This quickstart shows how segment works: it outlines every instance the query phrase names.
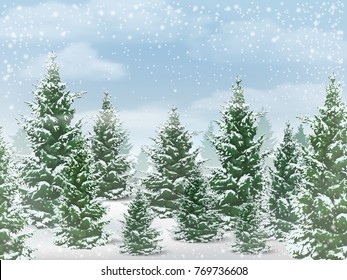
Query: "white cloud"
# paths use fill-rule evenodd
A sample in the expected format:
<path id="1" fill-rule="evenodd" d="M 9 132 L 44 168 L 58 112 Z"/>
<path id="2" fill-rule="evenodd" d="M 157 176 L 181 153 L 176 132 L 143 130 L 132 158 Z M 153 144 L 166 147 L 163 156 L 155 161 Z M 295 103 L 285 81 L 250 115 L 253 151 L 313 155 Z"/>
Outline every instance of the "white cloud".
<path id="1" fill-rule="evenodd" d="M 68 47 L 57 53 L 58 57 L 58 63 L 61 67 L 61 74 L 63 78 L 74 80 L 78 79 L 101 80 L 114 80 L 122 78 L 127 74 L 122 64 L 104 60 L 98 57 L 97 53 L 88 43 L 78 43 Z M 31 79 L 41 77 L 45 71 L 44 66 L 48 56 L 38 56 L 34 61 L 32 65 L 27 66 L 23 73 L 24 76 Z"/>

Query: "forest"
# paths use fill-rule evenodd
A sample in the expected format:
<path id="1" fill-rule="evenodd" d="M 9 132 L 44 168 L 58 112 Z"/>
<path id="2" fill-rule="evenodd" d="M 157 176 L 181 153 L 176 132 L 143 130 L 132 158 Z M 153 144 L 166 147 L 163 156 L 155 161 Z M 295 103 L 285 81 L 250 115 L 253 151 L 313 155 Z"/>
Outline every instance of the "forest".
<path id="1" fill-rule="evenodd" d="M 106 202 L 127 199 L 128 204 L 120 222 L 119 244 L 113 249 L 121 254 L 136 256 L 159 255 L 165 249 L 162 243 L 162 233 L 153 224 L 154 219 L 173 219 L 174 225 L 170 232 L 173 240 L 189 243 L 211 243 L 220 241 L 229 233 L 232 237 L 228 250 L 239 255 L 259 255 L 271 251 L 271 239 L 282 244 L 293 259 L 323 259 L 340 260 L 347 259 L 347 107 L 341 96 L 341 87 L 333 73 L 328 78 L 324 102 L 314 117 L 303 117 L 298 128 L 293 127 L 289 122 L 283 125 L 283 139 L 277 140 L 267 134 L 270 126 L 265 113 L 255 113 L 245 99 L 243 83 L 237 76 L 228 102 L 223 105 L 219 119 L 211 121 L 200 148 L 194 148 L 193 135 L 181 122 L 178 110 L 173 104 L 150 146 L 143 148 L 136 164 L 130 159 L 131 139 L 122 124 L 109 92 L 105 93 L 91 133 L 82 132 L 82 120 L 75 120 L 74 102 L 83 96 L 79 93 L 70 92 L 61 80 L 56 54 L 50 53 L 45 75 L 35 87 L 33 101 L 28 103 L 32 115 L 22 117 L 21 124 L 30 152 L 17 150 L 0 136 L 0 259 L 33 259 L 34 252 L 45 248 L 35 248 L 28 242 L 34 233 L 24 230 L 29 226 L 37 230 L 46 229 L 52 234 L 54 245 L 73 250 L 91 249 L 109 244 L 114 234 L 106 228 L 110 222 Z M 304 125 L 310 129 L 308 136 L 304 132 Z"/>

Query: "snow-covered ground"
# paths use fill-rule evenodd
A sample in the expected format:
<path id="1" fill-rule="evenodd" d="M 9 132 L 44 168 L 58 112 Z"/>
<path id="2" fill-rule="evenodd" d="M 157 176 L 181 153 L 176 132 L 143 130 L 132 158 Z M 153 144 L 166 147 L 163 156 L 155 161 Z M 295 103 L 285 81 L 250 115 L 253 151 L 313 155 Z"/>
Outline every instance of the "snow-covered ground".
<path id="1" fill-rule="evenodd" d="M 145 256 L 130 256 L 119 253 L 118 247 L 121 242 L 120 234 L 121 230 L 121 224 L 120 222 L 123 218 L 123 213 L 126 211 L 130 198 L 116 201 L 109 201 L 104 203 L 109 206 L 108 218 L 111 222 L 106 228 L 113 233 L 112 239 L 107 245 L 94 248 L 90 250 L 74 250 L 54 245 L 52 240 L 53 234 L 47 229 L 37 229 L 33 227 L 29 227 L 33 232 L 33 236 L 28 240 L 28 244 L 35 249 L 34 256 L 35 259 L 48 259 L 52 260 L 65 259 L 123 259 L 127 260 L 144 259 L 188 259 L 192 260 L 199 259 L 265 259 L 273 260 L 282 259 L 291 259 L 286 250 L 283 244 L 276 241 L 270 241 L 271 250 L 265 254 L 257 255 L 242 255 L 234 253 L 230 251 L 230 246 L 233 240 L 231 234 L 226 234 L 222 240 L 216 242 L 206 243 L 189 243 L 173 240 L 170 235 L 170 230 L 175 226 L 175 222 L 171 219 L 155 219 L 152 225 L 161 230 L 163 240 L 161 244 L 164 248 L 160 254 Z"/>

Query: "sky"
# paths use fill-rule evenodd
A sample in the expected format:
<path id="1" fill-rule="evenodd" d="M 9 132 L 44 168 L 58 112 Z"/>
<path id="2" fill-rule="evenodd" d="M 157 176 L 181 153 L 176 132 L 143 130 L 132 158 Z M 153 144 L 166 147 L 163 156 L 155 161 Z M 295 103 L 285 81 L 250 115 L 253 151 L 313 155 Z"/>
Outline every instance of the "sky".
<path id="1" fill-rule="evenodd" d="M 6 135 L 15 135 L 20 118 L 31 114 L 26 102 L 33 100 L 32 92 L 45 72 L 45 65 L 49 51 L 56 52 L 61 76 L 68 90 L 86 92 L 74 105 L 76 109 L 76 120 L 83 118 L 85 131 L 90 131 L 93 125 L 93 117 L 101 107 L 104 90 L 109 91 L 125 128 L 129 131 L 134 153 L 138 153 L 141 146 L 151 144 L 157 128 L 166 121 L 169 108 L 173 105 L 178 106 L 182 122 L 191 131 L 204 132 L 210 121 L 219 119 L 223 104 L 232 97 L 231 88 L 237 76 L 241 77 L 247 103 L 256 111 L 266 111 L 275 135 L 280 139 L 285 122 L 290 121 L 295 127 L 300 123 L 299 116 L 313 116 L 323 103 L 329 75 L 334 72 L 341 85 L 344 101 L 346 97 L 344 89 L 346 82 L 345 68 L 346 64 L 347 46 L 345 35 L 347 23 L 343 1 L 186 1 L 155 0 L 151 1 L 61 0 L 54 1 L 18 0 L 0 4 L 0 89 L 2 98 L 0 114 L 1 124 Z M 195 139 L 197 146 L 202 134 Z"/>

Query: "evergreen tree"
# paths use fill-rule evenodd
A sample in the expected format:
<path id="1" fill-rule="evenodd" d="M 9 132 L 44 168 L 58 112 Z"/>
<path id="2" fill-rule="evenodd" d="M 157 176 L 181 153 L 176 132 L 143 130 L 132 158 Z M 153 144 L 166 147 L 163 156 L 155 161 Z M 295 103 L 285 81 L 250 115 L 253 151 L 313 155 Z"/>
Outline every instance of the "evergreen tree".
<path id="1" fill-rule="evenodd" d="M 329 77 L 330 83 L 326 90 L 326 97 L 324 105 L 313 119 L 306 120 L 310 125 L 312 132 L 309 138 L 312 149 L 309 156 L 307 165 L 306 183 L 299 194 L 299 203 L 300 214 L 299 225 L 302 229 L 295 229 L 290 237 L 291 248 L 291 252 L 295 258 L 330 259 L 347 259 L 347 253 L 347 151 L 347 112 L 346 105 L 341 101 L 340 92 L 340 86 L 335 83 L 335 75 Z"/>
<path id="2" fill-rule="evenodd" d="M 300 126 L 299 125 L 298 130 L 296 134 L 295 133 L 295 137 L 296 141 L 304 147 L 307 148 L 309 147 L 309 143 L 307 137 L 304 132 L 303 126 L 301 123 Z"/>
<path id="3" fill-rule="evenodd" d="M 204 134 L 202 142 L 201 155 L 204 160 L 206 160 L 206 166 L 209 167 L 218 167 L 220 166 L 219 159 L 216 152 L 215 148 L 213 145 L 212 140 L 214 136 L 213 122 L 209 122 L 208 128 L 205 134 Z"/>
<path id="4" fill-rule="evenodd" d="M 301 156 L 301 152 L 297 143 L 294 139 L 293 130 L 288 122 L 284 132 L 284 137 L 282 142 L 275 152 L 274 168 L 271 172 L 272 182 L 272 190 L 270 200 L 270 209 L 273 213 L 275 219 L 274 224 L 277 239 L 282 241 L 285 239 L 285 235 L 290 231 L 297 220 L 297 217 L 292 206 L 291 198 L 297 194 L 296 186 L 300 184 L 302 179 L 301 168 L 299 165 Z"/>
<path id="5" fill-rule="evenodd" d="M 120 252 L 123 253 L 133 255 L 145 255 L 158 253 L 163 249 L 159 244 L 160 240 L 160 233 L 155 229 L 150 226 L 153 220 L 153 214 L 150 209 L 149 204 L 145 196 L 142 191 L 137 191 L 135 199 L 131 202 L 128 208 L 127 214 L 124 214 L 123 226 L 122 231 L 122 236 L 123 242 L 120 246 Z"/>
<path id="6" fill-rule="evenodd" d="M 260 153 L 263 137 L 255 140 L 256 132 L 256 128 L 255 124 L 257 116 L 249 108 L 244 99 L 243 90 L 241 86 L 241 79 L 236 79 L 236 86 L 233 86 L 233 97 L 226 105 L 222 113 L 222 120 L 218 122 L 220 129 L 220 134 L 214 138 L 214 144 L 221 163 L 221 168 L 216 169 L 213 173 L 211 179 L 211 185 L 213 189 L 219 196 L 219 202 L 218 209 L 230 219 L 237 216 L 241 205 L 246 202 L 250 193 L 253 196 L 262 191 L 264 183 L 262 172 L 262 157 Z"/>
<path id="7" fill-rule="evenodd" d="M 19 183 L 17 175 L 18 173 L 11 157 L 10 149 L 3 139 L 1 128 L 0 131 L 0 241 L 0 260 L 28 259 L 31 258 L 32 250 L 25 244 L 26 240 L 30 235 L 22 233 L 22 231 L 27 222 L 19 191 Z"/>
<path id="8" fill-rule="evenodd" d="M 138 156 L 137 155 L 137 160 L 135 177 L 138 178 L 143 178 L 148 171 L 149 167 L 150 167 L 149 160 L 146 153 L 142 148 L 141 150 Z"/>
<path id="9" fill-rule="evenodd" d="M 174 231 L 174 239 L 192 242 L 208 242 L 214 240 L 222 239 L 221 220 L 220 215 L 218 215 L 215 209 L 215 198 L 212 192 L 208 189 L 207 184 L 202 175 L 201 171 L 197 168 L 196 173 L 196 177 L 192 180 L 189 181 L 182 178 L 183 194 L 179 200 L 180 208 L 175 212 L 175 217 L 178 223 L 178 227 Z"/>
<path id="10" fill-rule="evenodd" d="M 274 151 L 273 150 L 276 143 L 276 139 L 273 135 L 272 127 L 271 124 L 266 115 L 266 112 L 259 117 L 259 120 L 257 124 L 257 132 L 256 137 L 257 139 L 263 136 L 264 136 L 264 140 L 260 151 L 261 153 Z"/>
<path id="11" fill-rule="evenodd" d="M 173 212 L 179 208 L 177 202 L 179 198 L 183 193 L 183 187 L 181 183 L 182 179 L 194 181 L 196 172 L 196 160 L 199 150 L 192 150 L 193 144 L 191 140 L 192 136 L 180 122 L 177 110 L 174 106 L 170 111 L 168 121 L 159 129 L 157 137 L 154 139 L 155 145 L 147 150 L 150 158 L 153 163 L 156 170 L 150 173 L 148 177 L 143 180 L 147 190 L 147 193 L 150 197 L 150 202 L 153 209 L 160 217 L 164 218 L 173 216 Z"/>
<path id="12" fill-rule="evenodd" d="M 262 219 L 262 217 L 257 210 L 260 206 L 259 202 L 255 198 L 250 195 L 247 199 L 247 202 L 240 206 L 239 214 L 235 221 L 235 232 L 234 230 L 235 241 L 232 247 L 232 251 L 244 254 L 256 254 L 265 252 L 269 250 L 269 246 L 266 244 L 267 240 L 267 236 Z"/>
<path id="13" fill-rule="evenodd" d="M 61 82 L 58 66 L 56 62 L 56 55 L 52 52 L 49 57 L 49 61 L 47 65 L 47 73 L 36 88 L 34 92 L 34 101 L 29 103 L 33 117 L 24 119 L 24 129 L 26 132 L 34 154 L 25 160 L 22 172 L 24 180 L 28 187 L 28 194 L 25 202 L 32 207 L 29 211 L 34 224 L 38 227 L 53 227 L 55 223 L 54 205 L 56 205 L 59 197 L 61 188 L 55 181 L 53 174 L 55 169 L 64 162 L 64 158 L 71 153 L 71 147 L 70 143 L 73 137 L 71 122 L 73 118 L 75 110 L 71 108 L 72 103 L 81 95 L 77 93 L 72 93 L 66 90 L 66 85 Z"/>
<path id="14" fill-rule="evenodd" d="M 102 108 L 96 118 L 96 122 L 94 128 L 94 134 L 91 139 L 92 148 L 96 174 L 100 186 L 97 196 L 107 199 L 116 199 L 124 197 L 130 194 L 129 184 L 128 180 L 130 175 L 129 171 L 131 167 L 130 163 L 126 155 L 122 154 L 121 150 L 127 138 L 127 133 L 122 127 L 117 113 L 111 102 L 111 97 L 108 92 L 106 92 L 103 101 Z"/>
<path id="15" fill-rule="evenodd" d="M 236 84 L 233 88 L 233 97 L 226 105 L 222 113 L 222 120 L 218 122 L 220 129 L 220 135 L 215 136 L 214 143 L 221 162 L 221 167 L 213 172 L 211 179 L 211 186 L 218 196 L 218 210 L 225 215 L 227 229 L 233 228 L 235 235 L 246 229 L 243 225 L 249 223 L 257 225 L 257 221 L 251 222 L 259 213 L 252 213 L 259 210 L 247 203 L 254 203 L 256 197 L 259 197 L 264 188 L 263 167 L 263 157 L 260 152 L 260 149 L 264 138 L 255 139 L 257 129 L 255 125 L 257 115 L 253 113 L 245 102 L 241 80 L 237 79 Z M 246 253 L 253 248 L 255 252 L 259 252 L 259 244 L 253 243 L 253 239 L 257 239 L 260 235 L 264 234 L 259 227 L 256 233 L 251 226 L 248 232 L 244 232 L 250 239 L 235 238 L 237 242 L 249 242 L 247 246 L 243 244 L 240 249 L 244 248 Z M 262 250 L 266 250 L 265 244 Z"/>
<path id="16" fill-rule="evenodd" d="M 55 230 L 55 244 L 61 245 L 75 249 L 87 249 L 106 244 L 109 238 L 109 233 L 104 230 L 104 226 L 109 222 L 102 219 L 106 213 L 106 209 L 97 198 L 96 194 L 98 190 L 98 186 L 93 174 L 92 168 L 93 168 L 91 156 L 87 149 L 85 141 L 78 131 L 76 133 L 75 140 L 71 155 L 66 161 L 66 163 L 56 170 L 55 175 L 63 188 L 62 195 L 59 200 L 59 205 L 56 209 L 59 220 L 59 225 Z"/>
<path id="17" fill-rule="evenodd" d="M 32 150 L 31 152 L 30 144 L 27 139 L 25 131 L 21 129 L 18 129 L 15 135 L 11 137 L 13 141 L 15 150 L 18 155 L 27 155 L 31 154 Z"/>

